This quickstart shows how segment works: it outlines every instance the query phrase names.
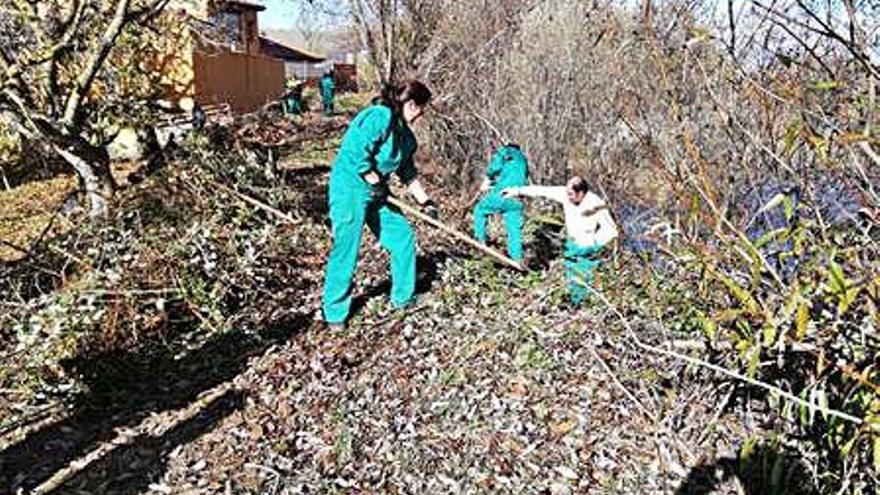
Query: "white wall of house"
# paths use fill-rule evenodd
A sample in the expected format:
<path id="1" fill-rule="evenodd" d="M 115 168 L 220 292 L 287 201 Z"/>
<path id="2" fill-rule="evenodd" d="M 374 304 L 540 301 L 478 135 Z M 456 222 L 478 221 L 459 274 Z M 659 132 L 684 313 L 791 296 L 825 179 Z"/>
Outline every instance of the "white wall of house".
<path id="1" fill-rule="evenodd" d="M 301 80 L 319 78 L 326 72 L 331 69 L 333 65 L 333 61 L 327 61 L 319 63 L 305 62 L 285 62 L 285 72 L 287 77 L 294 76 Z"/>

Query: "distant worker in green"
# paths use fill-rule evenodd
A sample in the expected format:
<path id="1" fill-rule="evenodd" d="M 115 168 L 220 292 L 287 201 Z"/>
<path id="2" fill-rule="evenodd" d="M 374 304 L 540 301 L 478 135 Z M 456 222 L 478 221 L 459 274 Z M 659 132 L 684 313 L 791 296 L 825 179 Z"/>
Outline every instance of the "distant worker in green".
<path id="1" fill-rule="evenodd" d="M 323 113 L 328 116 L 332 115 L 334 112 L 335 83 L 332 71 L 327 71 L 321 78 L 319 82 L 319 87 L 322 103 Z"/>
<path id="2" fill-rule="evenodd" d="M 513 187 L 504 189 L 501 194 L 504 198 L 529 197 L 541 197 L 559 202 L 563 205 L 567 237 L 565 245 L 565 273 L 568 284 L 570 302 L 579 306 L 593 290 L 594 271 L 599 264 L 599 255 L 603 247 L 618 236 L 618 229 L 611 215 L 606 202 L 598 195 L 588 190 L 587 182 L 581 177 L 575 176 L 568 180 L 566 186 L 535 186 Z"/>
<path id="3" fill-rule="evenodd" d="M 492 157 L 486 171 L 486 176 L 480 188 L 481 191 L 489 191 L 487 195 L 478 202 L 473 211 L 475 236 L 477 240 L 485 244 L 488 239 L 486 228 L 488 217 L 494 214 L 503 214 L 507 235 L 507 251 L 510 258 L 516 261 L 521 261 L 523 257 L 522 237 L 523 219 L 523 203 L 516 199 L 502 197 L 501 192 L 504 188 L 523 186 L 528 185 L 528 161 L 517 144 L 506 144 L 498 149 Z"/>
<path id="4" fill-rule="evenodd" d="M 413 303 L 416 281 L 416 239 L 410 223 L 398 209 L 387 204 L 388 182 L 392 174 L 397 175 L 425 213 L 437 218 L 437 208 L 425 192 L 417 177 L 418 173 L 414 163 L 417 141 L 409 126 L 424 114 L 431 99 L 431 91 L 419 81 L 410 81 L 400 87 L 389 86 L 351 121 L 344 135 L 330 174 L 329 189 L 329 206 L 332 229 L 332 245 L 326 267 L 323 297 L 323 318 L 331 328 L 343 328 L 350 311 L 353 281 L 364 224 L 368 226 L 384 249 L 389 250 L 391 269 L 391 306 L 401 308 Z"/>
<path id="5" fill-rule="evenodd" d="M 286 114 L 295 115 L 300 115 L 303 110 L 302 102 L 303 82 L 298 79 L 295 75 L 291 75 L 285 82 L 285 94 L 282 100 L 284 110 Z"/>

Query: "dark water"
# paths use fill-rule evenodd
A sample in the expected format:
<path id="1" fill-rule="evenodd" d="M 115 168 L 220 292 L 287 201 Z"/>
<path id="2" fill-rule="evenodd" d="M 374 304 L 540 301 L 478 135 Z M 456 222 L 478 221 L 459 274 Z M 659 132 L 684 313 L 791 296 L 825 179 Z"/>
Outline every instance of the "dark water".
<path id="1" fill-rule="evenodd" d="M 743 229 L 747 237 L 754 242 L 759 240 L 769 232 L 794 226 L 799 220 L 799 215 L 814 216 L 817 209 L 827 227 L 845 229 L 858 226 L 860 221 L 859 212 L 867 203 L 858 190 L 834 175 L 829 174 L 817 178 L 811 185 L 810 198 L 806 198 L 803 190 L 794 184 L 781 181 L 769 181 L 754 187 L 744 188 L 736 194 L 729 208 L 731 222 Z M 674 225 L 664 225 L 668 217 L 661 208 L 627 203 L 614 206 L 614 213 L 623 233 L 622 246 L 628 251 L 647 256 L 657 262 L 658 243 L 674 243 L 680 240 L 680 232 L 665 236 Z M 785 277 L 793 273 L 800 260 L 784 254 L 793 251 L 792 240 L 773 240 L 763 244 L 759 249 L 772 265 Z M 763 208 L 781 193 L 788 198 L 788 215 L 783 201 L 770 208 Z"/>

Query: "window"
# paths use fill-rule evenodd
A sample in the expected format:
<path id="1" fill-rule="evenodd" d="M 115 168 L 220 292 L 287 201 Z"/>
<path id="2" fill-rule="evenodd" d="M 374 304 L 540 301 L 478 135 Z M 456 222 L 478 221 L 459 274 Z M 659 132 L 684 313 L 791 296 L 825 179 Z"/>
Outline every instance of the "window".
<path id="1" fill-rule="evenodd" d="M 241 29 L 241 14 L 238 12 L 223 11 L 215 13 L 212 17 L 211 22 L 214 32 L 214 38 L 216 42 L 230 46 L 232 50 L 239 51 L 243 51 L 246 49 Z"/>

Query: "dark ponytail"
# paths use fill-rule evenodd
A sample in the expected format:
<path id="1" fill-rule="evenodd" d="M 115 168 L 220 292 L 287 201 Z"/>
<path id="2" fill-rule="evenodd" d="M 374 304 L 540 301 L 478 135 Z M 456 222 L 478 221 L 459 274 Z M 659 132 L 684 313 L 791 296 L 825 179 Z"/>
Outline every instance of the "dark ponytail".
<path id="1" fill-rule="evenodd" d="M 431 101 L 432 95 L 426 85 L 416 80 L 410 80 L 401 86 L 397 86 L 392 84 L 385 84 L 379 94 L 373 100 L 373 104 L 378 104 L 386 106 L 390 108 L 395 116 L 401 116 L 403 106 L 406 102 L 411 100 L 420 106 L 426 105 Z"/>
<path id="2" fill-rule="evenodd" d="M 377 96 L 373 98 L 372 103 L 376 105 L 382 105 L 391 108 L 394 115 L 399 114 L 402 106 L 397 97 L 400 92 L 397 86 L 390 83 L 385 83 Z"/>

